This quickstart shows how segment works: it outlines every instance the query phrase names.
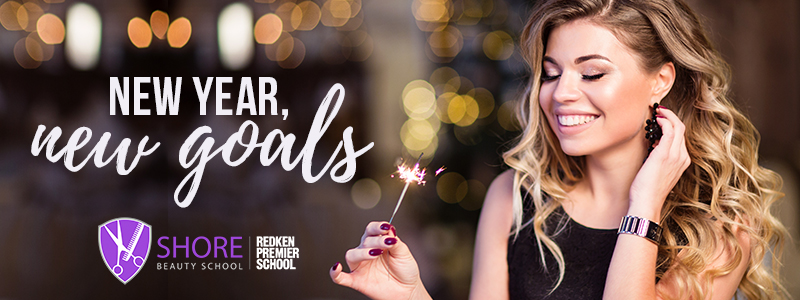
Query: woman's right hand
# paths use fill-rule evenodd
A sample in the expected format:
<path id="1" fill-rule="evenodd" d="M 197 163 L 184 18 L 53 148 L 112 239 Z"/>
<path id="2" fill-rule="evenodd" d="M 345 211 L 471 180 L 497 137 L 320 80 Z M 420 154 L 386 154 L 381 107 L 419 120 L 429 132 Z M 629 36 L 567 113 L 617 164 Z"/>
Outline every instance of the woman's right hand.
<path id="1" fill-rule="evenodd" d="M 373 299 L 431 299 L 421 282 L 418 265 L 408 248 L 396 235 L 395 227 L 386 222 L 372 222 L 367 225 L 359 246 L 348 250 L 345 258 L 351 272 L 347 273 L 342 271 L 341 263 L 336 263 L 329 272 L 334 283 L 354 289 Z"/>

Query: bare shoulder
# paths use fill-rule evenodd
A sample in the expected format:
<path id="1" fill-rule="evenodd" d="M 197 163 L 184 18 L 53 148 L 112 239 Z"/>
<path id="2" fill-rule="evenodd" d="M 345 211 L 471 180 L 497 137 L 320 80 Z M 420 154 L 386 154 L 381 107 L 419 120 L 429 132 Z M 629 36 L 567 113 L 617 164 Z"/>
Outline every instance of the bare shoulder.
<path id="1" fill-rule="evenodd" d="M 505 171 L 496 177 L 491 184 L 487 192 L 486 201 L 491 201 L 491 204 L 504 204 L 511 205 L 513 198 L 513 194 L 514 190 L 513 186 L 514 180 L 515 170 L 512 169 Z M 502 202 L 500 203 L 494 203 L 496 202 Z"/>
<path id="2" fill-rule="evenodd" d="M 470 299 L 480 299 L 505 300 L 509 299 L 508 290 L 508 267 L 506 259 L 509 234 L 512 226 L 513 204 L 513 194 L 514 170 L 508 170 L 497 176 L 488 189 L 484 202 L 477 230 L 473 267 L 472 282 L 470 294 Z"/>
<path id="3" fill-rule="evenodd" d="M 515 170 L 511 169 L 504 172 L 497 176 L 489 187 L 485 200 L 481 217 L 481 221 L 489 222 L 500 227 L 507 232 L 511 230 L 513 209 L 513 196 L 514 190 L 513 186 L 514 180 Z"/>

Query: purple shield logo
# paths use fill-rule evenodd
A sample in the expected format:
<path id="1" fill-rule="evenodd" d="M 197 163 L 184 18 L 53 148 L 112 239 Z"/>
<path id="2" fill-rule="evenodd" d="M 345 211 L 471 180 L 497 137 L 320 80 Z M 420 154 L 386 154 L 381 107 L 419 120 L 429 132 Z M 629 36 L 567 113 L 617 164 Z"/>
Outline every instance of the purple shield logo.
<path id="1" fill-rule="evenodd" d="M 108 221 L 98 227 L 98 236 L 100 252 L 104 262 L 110 271 L 124 284 L 131 280 L 138 273 L 148 257 L 151 243 L 151 226 L 139 220 L 131 218 L 117 218 Z"/>

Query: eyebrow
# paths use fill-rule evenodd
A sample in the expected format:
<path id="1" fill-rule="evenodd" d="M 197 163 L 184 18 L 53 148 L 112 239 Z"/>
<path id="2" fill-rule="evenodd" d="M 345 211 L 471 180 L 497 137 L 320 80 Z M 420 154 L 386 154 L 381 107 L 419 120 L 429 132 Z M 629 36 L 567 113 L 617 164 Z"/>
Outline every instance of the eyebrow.
<path id="1" fill-rule="evenodd" d="M 597 54 L 591 54 L 583 56 L 582 56 L 575 59 L 574 64 L 579 64 L 586 61 L 593 59 L 597 59 L 604 60 L 610 62 L 611 62 L 611 60 L 604 56 Z M 544 56 L 543 60 L 557 65 L 557 64 L 554 59 L 548 56 Z"/>

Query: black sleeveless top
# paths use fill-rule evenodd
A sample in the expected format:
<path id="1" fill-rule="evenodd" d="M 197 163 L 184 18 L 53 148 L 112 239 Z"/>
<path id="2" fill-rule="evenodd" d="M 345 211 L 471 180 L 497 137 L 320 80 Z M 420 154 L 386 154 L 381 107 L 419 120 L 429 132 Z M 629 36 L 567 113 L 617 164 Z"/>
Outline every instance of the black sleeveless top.
<path id="1" fill-rule="evenodd" d="M 602 299 L 607 273 L 617 239 L 616 229 L 595 229 L 584 226 L 574 221 L 560 207 L 547 218 L 547 231 L 554 231 L 561 229 L 552 239 L 558 244 L 563 254 L 565 262 L 565 272 L 562 284 L 551 294 L 547 294 L 555 285 L 559 274 L 558 265 L 553 255 L 545 247 L 544 251 L 546 268 L 542 263 L 538 246 L 531 225 L 524 227 L 516 238 L 510 236 L 507 259 L 509 268 L 509 289 L 510 299 Z M 532 211 L 525 210 L 525 220 L 532 218 Z"/>

